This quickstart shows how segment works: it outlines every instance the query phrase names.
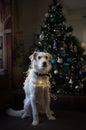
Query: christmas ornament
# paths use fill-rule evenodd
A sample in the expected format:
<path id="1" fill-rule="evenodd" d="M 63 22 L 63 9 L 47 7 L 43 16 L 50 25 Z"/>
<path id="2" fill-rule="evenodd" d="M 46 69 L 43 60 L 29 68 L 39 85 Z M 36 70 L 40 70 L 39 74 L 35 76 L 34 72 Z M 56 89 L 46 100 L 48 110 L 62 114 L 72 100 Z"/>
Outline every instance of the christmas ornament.
<path id="1" fill-rule="evenodd" d="M 69 78 L 70 77 L 66 76 L 66 79 L 69 80 Z"/>
<path id="2" fill-rule="evenodd" d="M 49 13 L 45 13 L 45 16 L 46 18 L 49 17 Z"/>
<path id="3" fill-rule="evenodd" d="M 63 51 L 64 49 L 64 47 L 60 47 L 60 50 Z"/>
<path id="4" fill-rule="evenodd" d="M 44 40 L 44 32 L 41 32 L 40 36 L 39 34 L 39 39 L 40 41 Z"/>
<path id="5" fill-rule="evenodd" d="M 53 31 L 56 32 L 55 28 Z"/>
<path id="6" fill-rule="evenodd" d="M 42 45 L 42 43 L 40 42 L 38 42 L 38 45 Z"/>
<path id="7" fill-rule="evenodd" d="M 40 52 L 42 51 L 38 49 L 37 51 L 36 49 L 36 52 Z"/>
<path id="8" fill-rule="evenodd" d="M 59 94 L 63 94 L 64 92 L 64 91 L 61 87 L 59 90 L 58 89 L 56 93 Z"/>
<path id="9" fill-rule="evenodd" d="M 51 23 L 54 23 L 55 22 L 55 18 L 53 17 L 51 17 L 50 20 Z"/>
<path id="10" fill-rule="evenodd" d="M 83 50 L 83 55 L 86 55 L 86 42 L 82 42 L 81 45 L 81 46 Z"/>
<path id="11" fill-rule="evenodd" d="M 52 59 L 51 62 L 52 64 L 56 64 L 56 59 Z"/>
<path id="12" fill-rule="evenodd" d="M 69 84 L 73 84 L 73 82 L 72 78 L 70 78 L 69 83 Z"/>
<path id="13" fill-rule="evenodd" d="M 52 48 L 51 44 L 50 46 L 49 44 L 49 48 Z"/>
<path id="14" fill-rule="evenodd" d="M 63 24 L 60 25 L 62 26 L 60 27 L 65 28 L 65 25 Z"/>
<path id="15" fill-rule="evenodd" d="M 76 87 L 75 85 L 75 89 L 78 89 L 79 88 L 78 84 Z"/>
<path id="16" fill-rule="evenodd" d="M 79 95 L 80 91 L 80 89 L 78 85 L 76 87 L 75 85 L 74 93 L 75 95 Z"/>
<path id="17" fill-rule="evenodd" d="M 57 47 L 56 41 L 54 39 L 53 49 L 56 49 Z"/>
<path id="18" fill-rule="evenodd" d="M 62 79 L 63 77 L 60 72 L 59 78 Z"/>
<path id="19" fill-rule="evenodd" d="M 58 70 L 54 70 L 54 74 L 58 74 Z"/>
<path id="20" fill-rule="evenodd" d="M 72 72 L 73 70 L 74 72 L 75 68 L 72 64 L 71 69 Z"/>
<path id="21" fill-rule="evenodd" d="M 53 85 L 57 84 L 56 83 L 53 78 L 52 83 Z M 55 86 L 51 86 L 54 87 L 55 87 Z"/>
<path id="22" fill-rule="evenodd" d="M 66 50 L 65 52 L 64 48 L 60 48 L 61 52 L 60 53 L 62 57 L 65 57 L 66 55 Z"/>
<path id="23" fill-rule="evenodd" d="M 82 75 L 82 71 L 80 69 L 79 71 L 79 75 Z"/>
<path id="24" fill-rule="evenodd" d="M 74 52 L 77 53 L 78 52 L 77 47 L 78 46 L 74 46 Z"/>
<path id="25" fill-rule="evenodd" d="M 45 30 L 47 27 L 46 23 L 44 26 Z"/>
<path id="26" fill-rule="evenodd" d="M 63 63 L 63 59 L 59 57 L 61 56 L 58 55 L 57 63 L 61 63 L 59 64 Z"/>
<path id="27" fill-rule="evenodd" d="M 71 64 L 67 63 L 64 63 L 65 66 L 69 66 Z"/>
<path id="28" fill-rule="evenodd" d="M 66 60 L 66 62 L 71 63 L 72 61 L 72 60 L 69 56 Z"/>

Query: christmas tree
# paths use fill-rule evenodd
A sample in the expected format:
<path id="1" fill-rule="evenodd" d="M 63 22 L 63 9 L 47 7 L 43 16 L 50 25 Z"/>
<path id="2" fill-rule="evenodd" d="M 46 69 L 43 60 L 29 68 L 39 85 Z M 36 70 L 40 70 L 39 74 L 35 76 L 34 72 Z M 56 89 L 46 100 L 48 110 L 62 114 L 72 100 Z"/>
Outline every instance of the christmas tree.
<path id="1" fill-rule="evenodd" d="M 79 40 L 73 35 L 73 30 L 72 26 L 67 26 L 65 17 L 64 16 L 62 10 L 63 8 L 61 4 L 57 0 L 53 0 L 52 4 L 50 5 L 47 13 L 45 13 L 45 18 L 42 25 L 41 26 L 41 30 L 38 36 L 38 42 L 37 42 L 35 51 L 40 52 L 40 51 L 49 52 L 53 57 L 51 63 L 52 63 L 52 67 L 51 74 L 52 76 L 50 80 L 51 82 L 51 91 L 58 94 L 79 94 L 82 92 L 83 86 L 82 80 L 83 76 L 82 70 L 83 60 L 81 56 L 82 49 L 81 48 Z"/>

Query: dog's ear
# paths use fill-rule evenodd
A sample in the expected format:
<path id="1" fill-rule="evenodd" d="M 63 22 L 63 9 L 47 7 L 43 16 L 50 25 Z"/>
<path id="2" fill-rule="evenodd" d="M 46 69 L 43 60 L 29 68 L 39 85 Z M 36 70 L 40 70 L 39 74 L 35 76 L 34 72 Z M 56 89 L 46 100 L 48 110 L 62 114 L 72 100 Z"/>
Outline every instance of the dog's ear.
<path id="1" fill-rule="evenodd" d="M 49 59 L 50 61 L 52 59 L 52 55 L 48 53 L 47 52 Z"/>
<path id="2" fill-rule="evenodd" d="M 35 59 L 36 59 L 37 53 L 38 52 L 34 52 L 33 54 L 29 56 L 29 58 L 31 61 Z"/>

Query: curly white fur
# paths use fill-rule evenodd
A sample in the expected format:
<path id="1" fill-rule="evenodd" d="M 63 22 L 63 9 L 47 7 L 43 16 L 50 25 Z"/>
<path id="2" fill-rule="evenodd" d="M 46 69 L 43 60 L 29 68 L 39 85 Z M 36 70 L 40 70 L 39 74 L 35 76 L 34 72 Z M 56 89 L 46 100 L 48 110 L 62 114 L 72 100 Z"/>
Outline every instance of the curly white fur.
<path id="1" fill-rule="evenodd" d="M 17 116 L 22 116 L 20 117 L 24 118 L 31 114 L 32 111 L 33 120 L 32 125 L 36 126 L 37 125 L 39 124 L 38 112 L 45 112 L 47 117 L 51 120 L 55 120 L 55 117 L 51 114 L 53 114 L 50 109 L 50 85 L 48 73 L 50 71 L 51 67 L 50 61 L 52 57 L 49 53 L 39 52 L 40 53 L 35 52 L 29 57 L 31 61 L 31 68 L 28 70 L 26 80 L 25 78 L 24 86 L 23 88 L 25 92 L 24 109 L 19 111 L 16 111 L 11 109 L 6 112 L 10 115 Z"/>

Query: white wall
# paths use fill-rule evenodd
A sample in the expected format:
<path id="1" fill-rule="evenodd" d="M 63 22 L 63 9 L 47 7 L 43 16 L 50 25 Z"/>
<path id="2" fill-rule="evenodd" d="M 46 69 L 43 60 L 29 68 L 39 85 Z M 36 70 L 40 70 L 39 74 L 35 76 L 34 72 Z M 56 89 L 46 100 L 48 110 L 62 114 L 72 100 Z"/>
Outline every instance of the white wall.
<path id="1" fill-rule="evenodd" d="M 75 19 L 73 18 L 67 20 L 67 24 L 69 25 L 73 25 L 72 26 L 74 30 L 74 35 L 81 41 L 79 42 L 86 41 L 86 27 L 85 20 L 82 16 L 82 18 L 77 18 L 77 15 Z"/>
<path id="2" fill-rule="evenodd" d="M 83 10 L 77 10 L 79 11 L 75 10 L 77 11 L 71 11 L 70 13 L 69 9 L 68 11 L 66 7 L 63 8 L 64 14 L 65 16 L 67 21 L 67 25 L 72 25 L 74 33 L 74 35 L 81 41 L 79 42 L 86 41 L 86 17 L 83 16 L 85 16 L 84 12 L 85 14 L 85 10 L 83 13 Z"/>
<path id="3" fill-rule="evenodd" d="M 35 33 L 39 33 L 42 22 L 43 19 L 44 21 L 44 15 L 46 12 L 47 10 L 48 12 L 48 7 L 51 2 L 51 0 L 46 0 L 48 1 L 44 0 L 26 0 L 28 1 L 23 0 L 23 20 L 22 18 L 23 22 L 23 29 L 24 35 L 25 49 L 25 53 L 26 53 L 28 54 L 30 50 L 32 45 L 33 45 L 33 34 Z"/>

